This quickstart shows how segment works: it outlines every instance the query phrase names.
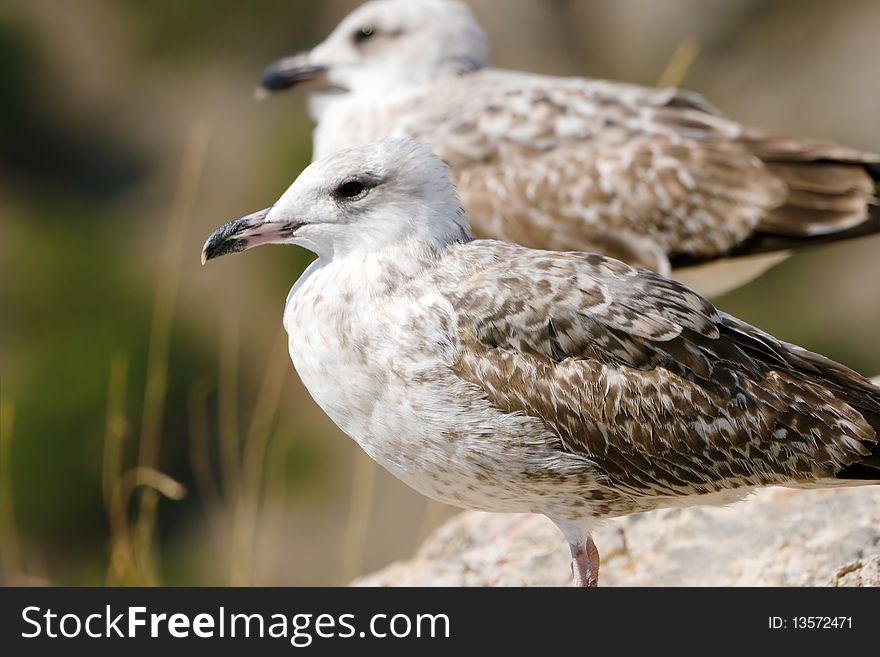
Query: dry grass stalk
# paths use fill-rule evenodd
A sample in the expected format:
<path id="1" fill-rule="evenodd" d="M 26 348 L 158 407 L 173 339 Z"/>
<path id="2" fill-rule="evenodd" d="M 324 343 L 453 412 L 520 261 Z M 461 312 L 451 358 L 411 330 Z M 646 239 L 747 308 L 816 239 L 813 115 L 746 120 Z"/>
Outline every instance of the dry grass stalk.
<path id="1" fill-rule="evenodd" d="M 214 519 L 224 517 L 224 507 L 220 491 L 220 487 L 215 479 L 211 465 L 209 439 L 210 432 L 207 405 L 207 398 L 213 387 L 204 376 L 191 386 L 188 402 L 189 456 L 195 482 L 200 497 L 203 501 L 210 518 Z"/>
<path id="2" fill-rule="evenodd" d="M 377 465 L 372 459 L 359 449 L 357 449 L 354 459 L 349 516 L 344 540 L 340 572 L 340 582 L 346 584 L 362 572 L 371 514 L 375 492 L 376 471 Z"/>
<path id="3" fill-rule="evenodd" d="M 122 471 L 124 444 L 131 430 L 125 411 L 129 362 L 127 357 L 121 354 L 115 354 L 111 359 L 108 383 L 102 478 L 102 486 L 105 508 L 109 509 L 112 504 L 112 495 Z"/>
<path id="4" fill-rule="evenodd" d="M 0 582 L 13 582 L 23 575 L 20 550 L 14 511 L 11 460 L 11 450 L 14 421 L 14 407 L 11 401 L 5 400 L 0 400 Z"/>
<path id="5" fill-rule="evenodd" d="M 696 59 L 700 51 L 700 44 L 697 39 L 690 37 L 682 40 L 673 52 L 667 65 L 658 80 L 658 87 L 681 87 L 689 71 Z"/>
<path id="6" fill-rule="evenodd" d="M 238 317 L 230 311 L 224 317 L 219 356 L 218 393 L 218 418 L 220 470 L 223 494 L 227 505 L 233 505 L 237 499 L 239 491 L 241 463 L 238 409 L 238 384 L 239 334 Z"/>
<path id="7" fill-rule="evenodd" d="M 215 481 L 210 460 L 209 423 L 206 408 L 206 399 L 210 388 L 204 380 L 192 386 L 189 405 L 190 427 L 190 458 L 198 488 L 212 519 L 222 519 L 222 545 L 228 546 L 228 584 L 236 586 L 253 585 L 257 580 L 258 529 L 261 529 L 262 502 L 268 489 L 266 462 L 272 428 L 289 366 L 286 350 L 286 334 L 280 332 L 271 351 L 256 401 L 254 411 L 244 441 L 240 440 L 238 429 L 238 394 L 239 354 L 237 321 L 227 319 L 221 343 L 218 395 L 218 447 L 221 475 L 219 484 Z M 262 567 L 259 576 L 263 582 L 271 577 L 273 569 Z"/>
<path id="8" fill-rule="evenodd" d="M 183 487 L 156 469 L 159 455 L 162 422 L 166 400 L 171 333 L 177 298 L 185 236 L 190 225 L 209 140 L 209 130 L 206 124 L 196 124 L 189 132 L 184 152 L 176 191 L 169 218 L 158 279 L 149 339 L 143 411 L 138 447 L 138 467 L 123 473 L 122 452 L 125 431 L 119 429 L 127 424 L 124 415 L 125 371 L 118 360 L 112 365 L 108 403 L 104 463 L 104 493 L 110 525 L 110 562 L 107 575 L 108 584 L 153 585 L 158 583 L 153 545 L 156 510 L 160 494 L 175 500 L 185 493 Z M 130 496 L 140 490 L 134 523 L 129 523 Z"/>
<path id="9" fill-rule="evenodd" d="M 264 485 L 265 461 L 271 432 L 289 365 L 286 336 L 282 330 L 276 337 L 259 391 L 252 420 L 246 437 L 242 455 L 242 474 L 239 498 L 234 514 L 233 533 L 233 542 L 236 547 L 237 558 L 231 574 L 232 585 L 254 585 L 257 548 L 257 527 L 260 516 Z"/>

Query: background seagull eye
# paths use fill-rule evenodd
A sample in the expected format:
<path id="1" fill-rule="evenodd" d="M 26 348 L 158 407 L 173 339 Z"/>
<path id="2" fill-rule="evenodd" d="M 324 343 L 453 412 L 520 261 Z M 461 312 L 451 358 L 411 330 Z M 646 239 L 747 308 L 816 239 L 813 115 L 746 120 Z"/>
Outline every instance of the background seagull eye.
<path id="1" fill-rule="evenodd" d="M 364 26 L 357 31 L 354 36 L 355 41 L 360 42 L 367 40 L 374 36 L 375 32 L 374 28 L 371 26 Z"/>
<path id="2" fill-rule="evenodd" d="M 365 185 L 361 182 L 356 180 L 352 180 L 344 183 L 337 188 L 336 192 L 338 196 L 345 198 L 354 198 L 359 196 L 366 190 Z"/>

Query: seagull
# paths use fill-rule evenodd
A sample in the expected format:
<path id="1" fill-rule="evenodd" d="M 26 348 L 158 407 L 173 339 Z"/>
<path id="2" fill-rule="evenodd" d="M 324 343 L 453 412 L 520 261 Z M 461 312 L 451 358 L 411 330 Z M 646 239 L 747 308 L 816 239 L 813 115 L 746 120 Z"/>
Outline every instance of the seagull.
<path id="1" fill-rule="evenodd" d="M 315 159 L 339 149 L 390 137 L 408 137 L 427 143 L 448 163 L 476 234 L 541 249 L 595 251 L 675 277 L 713 296 L 749 281 L 796 249 L 880 232 L 880 212 L 875 205 L 880 168 L 880 156 L 832 144 L 764 132 L 731 121 L 696 93 L 672 88 L 653 88 L 588 78 L 556 77 L 490 68 L 488 38 L 466 5 L 450 0 L 377 0 L 364 4 L 340 22 L 327 39 L 311 50 L 269 65 L 258 90 L 262 95 L 311 82 L 310 112 L 317 124 L 313 137 Z"/>
<path id="2" fill-rule="evenodd" d="M 203 247 L 202 261 L 268 243 L 297 244 L 318 255 L 288 293 L 284 315 L 291 359 L 305 387 L 324 412 L 373 459 L 418 492 L 447 504 L 480 511 L 543 513 L 557 525 L 570 546 L 574 584 L 596 586 L 600 557 L 590 533 L 604 519 L 670 506 L 731 503 L 760 486 L 820 487 L 880 483 L 880 390 L 859 374 L 822 356 L 781 341 L 721 311 L 703 297 L 674 280 L 596 253 L 545 251 L 488 239 L 474 239 L 447 166 L 425 145 L 406 139 L 388 139 L 339 151 L 311 163 L 272 207 L 226 224 L 212 234 Z"/>

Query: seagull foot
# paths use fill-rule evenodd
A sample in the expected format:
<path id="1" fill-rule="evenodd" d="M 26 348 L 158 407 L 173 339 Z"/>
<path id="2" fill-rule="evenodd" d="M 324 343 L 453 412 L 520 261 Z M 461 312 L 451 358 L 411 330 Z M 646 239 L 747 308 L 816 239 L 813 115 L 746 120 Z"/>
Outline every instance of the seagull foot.
<path id="1" fill-rule="evenodd" d="M 589 535 L 585 542 L 579 545 L 570 545 L 572 557 L 571 565 L 573 580 L 574 587 L 598 587 L 598 579 L 600 560 L 598 550 L 595 544 Z"/>

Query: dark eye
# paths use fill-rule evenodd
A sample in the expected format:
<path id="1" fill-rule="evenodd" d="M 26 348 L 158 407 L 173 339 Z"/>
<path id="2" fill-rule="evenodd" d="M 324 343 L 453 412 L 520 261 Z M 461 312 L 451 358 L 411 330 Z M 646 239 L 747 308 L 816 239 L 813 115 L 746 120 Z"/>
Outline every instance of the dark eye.
<path id="1" fill-rule="evenodd" d="M 340 185 L 336 190 L 336 194 L 341 197 L 351 199 L 361 196 L 366 191 L 366 186 L 361 182 L 357 180 L 350 180 Z"/>
<path id="2" fill-rule="evenodd" d="M 354 38 L 355 42 L 362 42 L 368 40 L 374 36 L 375 32 L 374 28 L 368 25 L 363 27 L 362 27 L 354 34 Z"/>

